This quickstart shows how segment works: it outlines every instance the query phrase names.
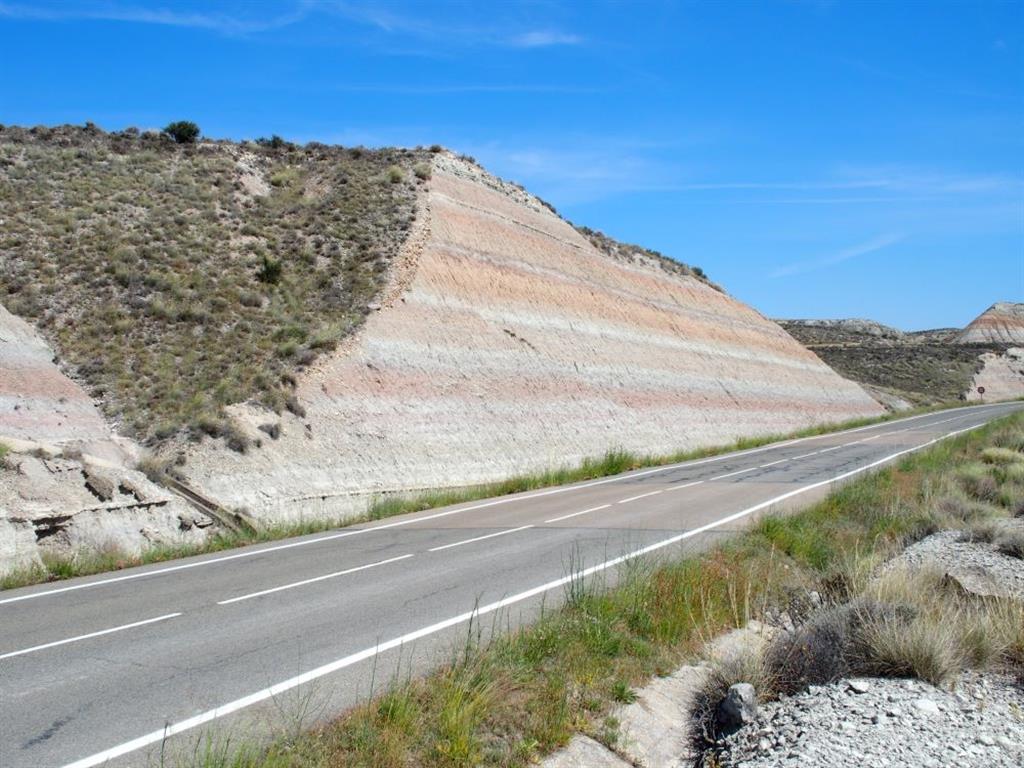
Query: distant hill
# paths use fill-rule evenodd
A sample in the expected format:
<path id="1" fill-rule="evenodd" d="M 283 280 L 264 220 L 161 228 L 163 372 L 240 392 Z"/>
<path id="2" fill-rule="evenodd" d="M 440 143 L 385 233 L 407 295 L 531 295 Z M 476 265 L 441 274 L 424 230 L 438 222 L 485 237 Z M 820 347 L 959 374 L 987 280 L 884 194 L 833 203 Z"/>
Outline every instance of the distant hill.
<path id="1" fill-rule="evenodd" d="M 1002 344 L 1024 346 L 1024 303 L 999 302 L 995 304 L 970 323 L 958 337 L 957 342 L 963 344 Z"/>
<path id="2" fill-rule="evenodd" d="M 1024 344 L 1024 304 L 997 303 L 964 329 L 948 328 L 911 332 L 905 332 L 868 320 L 779 320 L 780 325 L 837 371 L 869 388 L 875 396 L 891 407 L 979 398 L 977 390 L 998 370 L 998 383 L 994 392 L 990 381 L 987 390 L 1002 397 L 1024 395 L 1024 375 L 1019 382 L 1013 373 L 1016 357 L 1009 358 L 1006 353 L 1015 344 Z"/>

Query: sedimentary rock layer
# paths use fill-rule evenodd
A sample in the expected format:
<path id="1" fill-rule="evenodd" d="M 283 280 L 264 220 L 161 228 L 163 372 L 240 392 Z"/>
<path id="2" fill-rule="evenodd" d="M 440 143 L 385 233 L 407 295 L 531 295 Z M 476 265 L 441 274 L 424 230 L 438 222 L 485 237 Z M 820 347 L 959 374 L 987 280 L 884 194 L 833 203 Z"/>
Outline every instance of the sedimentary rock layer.
<path id="1" fill-rule="evenodd" d="M 957 339 L 960 344 L 995 344 L 1024 345 L 1024 303 L 1000 302 L 995 304 L 970 323 Z"/>
<path id="2" fill-rule="evenodd" d="M 1002 354 L 986 353 L 980 356 L 982 367 L 975 376 L 971 387 L 966 393 L 966 399 L 974 400 L 998 401 L 1024 397 L 1024 348 L 1013 347 Z"/>
<path id="3" fill-rule="evenodd" d="M 420 215 L 380 307 L 346 346 L 302 376 L 296 394 L 305 414 L 280 417 L 252 405 L 237 405 L 233 414 L 263 446 L 242 455 L 207 442 L 190 450 L 185 470 L 191 482 L 227 506 L 244 506 L 256 515 L 280 519 L 308 515 L 341 515 L 359 511 L 373 494 L 492 481 L 516 473 L 578 462 L 617 447 L 645 453 L 664 453 L 878 413 L 883 409 L 858 386 L 840 377 L 773 322 L 695 277 L 672 274 L 639 252 L 634 260 L 614 260 L 600 253 L 572 227 L 519 188 L 496 180 L 475 166 L 442 154 L 435 159 L 432 181 L 420 201 Z"/>

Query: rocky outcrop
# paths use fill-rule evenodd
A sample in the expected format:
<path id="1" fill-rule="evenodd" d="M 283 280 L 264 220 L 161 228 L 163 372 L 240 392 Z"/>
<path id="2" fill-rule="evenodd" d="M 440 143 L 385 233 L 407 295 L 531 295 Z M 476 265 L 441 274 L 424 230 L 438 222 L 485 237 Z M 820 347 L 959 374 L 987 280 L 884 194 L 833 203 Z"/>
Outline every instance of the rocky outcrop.
<path id="1" fill-rule="evenodd" d="M 1024 345 L 1024 303 L 1000 302 L 995 304 L 968 325 L 956 340 L 961 344 L 979 344 Z"/>
<path id="2" fill-rule="evenodd" d="M 992 402 L 1024 397 L 1024 348 L 1012 347 L 1004 353 L 985 353 L 980 356 L 981 368 L 976 374 L 966 394 L 968 400 L 984 400 Z"/>
<path id="3" fill-rule="evenodd" d="M 0 461 L 0 575 L 9 569 L 34 565 L 46 553 L 65 555 L 80 550 L 111 550 L 132 554 L 152 545 L 197 542 L 204 540 L 213 521 L 131 468 L 139 449 L 129 440 L 114 435 L 88 395 L 56 365 L 54 353 L 32 328 L 0 306 L 0 441 L 9 451 Z"/>
<path id="4" fill-rule="evenodd" d="M 775 324 L 697 277 L 671 273 L 654 259 L 612 260 L 535 198 L 450 155 L 439 155 L 403 255 L 393 270 L 392 283 L 359 333 L 300 378 L 296 392 L 301 414 L 276 415 L 249 403 L 232 409 L 237 422 L 263 445 L 245 454 L 226 452 L 213 441 L 189 449 L 185 470 L 190 482 L 226 507 L 245 507 L 258 516 L 277 519 L 358 513 L 375 494 L 478 483 L 582 460 L 618 447 L 645 453 L 666 453 L 882 412 L 860 387 L 841 378 Z"/>

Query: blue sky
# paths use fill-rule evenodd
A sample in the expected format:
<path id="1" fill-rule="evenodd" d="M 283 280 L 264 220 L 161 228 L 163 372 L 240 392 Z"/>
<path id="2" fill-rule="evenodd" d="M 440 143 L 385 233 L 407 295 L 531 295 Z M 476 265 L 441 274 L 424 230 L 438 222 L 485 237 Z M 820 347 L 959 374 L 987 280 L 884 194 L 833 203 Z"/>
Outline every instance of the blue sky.
<path id="1" fill-rule="evenodd" d="M 816 317 L 866 316 L 909 329 L 965 324 L 996 299 L 1024 301 L 1024 2 L 655 2 L 393 3 L 333 2 L 223 3 L 0 0 L 0 123 L 35 124 L 93 121 L 107 129 L 160 127 L 173 119 L 194 119 L 210 137 L 250 138 L 277 133 L 289 139 L 372 145 L 440 143 L 475 156 L 492 171 L 525 184 L 572 220 L 700 266 L 731 292 L 771 316 Z"/>

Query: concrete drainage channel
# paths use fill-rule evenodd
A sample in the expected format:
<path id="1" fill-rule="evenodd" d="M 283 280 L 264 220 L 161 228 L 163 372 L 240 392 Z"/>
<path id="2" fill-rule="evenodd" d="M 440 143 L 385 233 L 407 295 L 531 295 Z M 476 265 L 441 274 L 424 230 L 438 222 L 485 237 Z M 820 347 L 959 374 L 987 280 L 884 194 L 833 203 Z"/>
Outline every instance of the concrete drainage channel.
<path id="1" fill-rule="evenodd" d="M 251 517 L 239 511 L 234 511 L 226 509 L 169 474 L 165 474 L 162 480 L 164 486 L 201 512 L 207 515 L 229 530 L 235 533 L 255 532 L 257 527 Z"/>

